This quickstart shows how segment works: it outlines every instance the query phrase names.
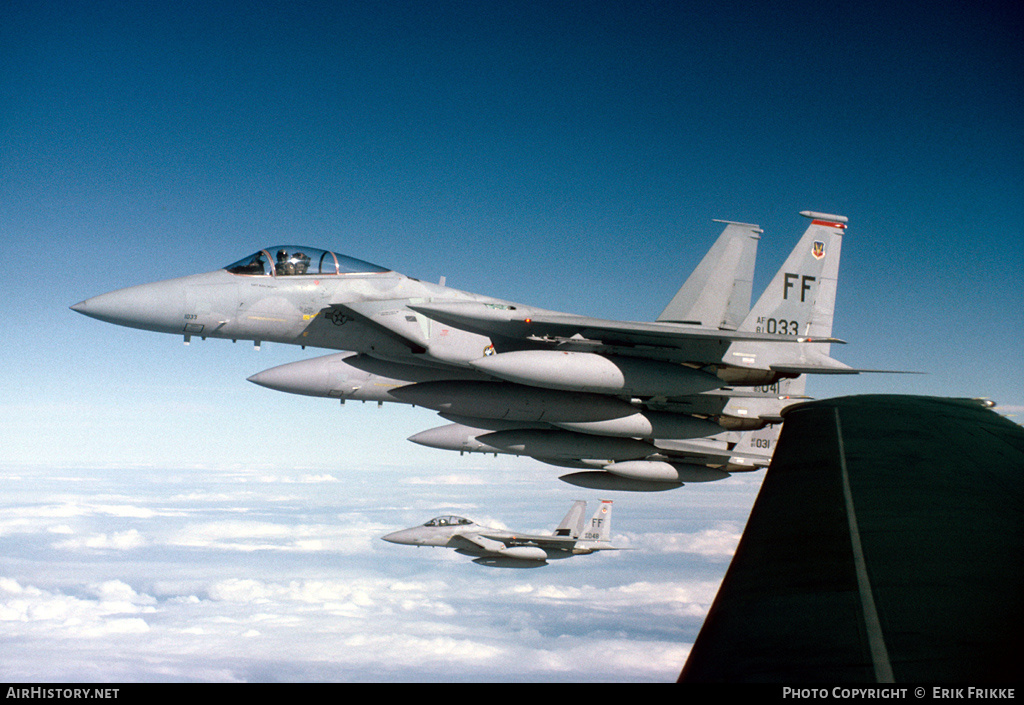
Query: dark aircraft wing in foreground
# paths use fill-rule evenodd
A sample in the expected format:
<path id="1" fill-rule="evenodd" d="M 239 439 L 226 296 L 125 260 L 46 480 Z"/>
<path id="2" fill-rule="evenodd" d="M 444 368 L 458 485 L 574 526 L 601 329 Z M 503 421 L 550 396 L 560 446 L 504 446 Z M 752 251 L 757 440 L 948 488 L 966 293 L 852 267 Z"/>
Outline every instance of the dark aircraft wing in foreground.
<path id="1" fill-rule="evenodd" d="M 906 396 L 868 395 L 810 402 L 787 409 L 779 444 L 730 567 L 680 677 L 680 682 L 992 682 L 1020 680 L 1022 656 L 1019 647 L 1024 621 L 1024 429 L 972 400 Z"/>

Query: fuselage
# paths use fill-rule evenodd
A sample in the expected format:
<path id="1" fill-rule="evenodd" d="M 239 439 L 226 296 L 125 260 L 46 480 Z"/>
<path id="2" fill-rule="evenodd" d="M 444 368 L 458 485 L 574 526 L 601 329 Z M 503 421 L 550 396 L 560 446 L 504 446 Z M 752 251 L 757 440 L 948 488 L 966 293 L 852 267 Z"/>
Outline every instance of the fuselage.
<path id="1" fill-rule="evenodd" d="M 480 358 L 489 342 L 485 337 L 462 331 L 448 332 L 445 337 L 458 338 L 459 346 L 431 340 L 431 327 L 439 324 L 404 307 L 410 301 L 478 301 L 490 299 L 435 284 L 426 283 L 370 264 L 368 270 L 327 274 L 268 274 L 224 269 L 126 288 L 92 297 L 71 307 L 76 311 L 103 321 L 133 328 L 192 337 L 271 342 L 359 352 L 390 360 L 414 360 L 429 348 L 436 359 Z M 338 303 L 357 308 L 369 302 L 373 305 L 363 315 L 331 306 Z M 452 355 L 452 350 L 462 346 L 467 351 L 462 355 Z M 467 346 L 467 338 L 475 339 Z"/>

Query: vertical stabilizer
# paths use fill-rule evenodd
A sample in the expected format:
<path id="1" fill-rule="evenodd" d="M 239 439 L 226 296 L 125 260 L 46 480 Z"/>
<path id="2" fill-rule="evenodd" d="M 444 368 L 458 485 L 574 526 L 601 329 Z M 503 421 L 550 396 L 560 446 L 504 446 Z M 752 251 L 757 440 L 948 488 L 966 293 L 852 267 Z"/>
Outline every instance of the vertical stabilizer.
<path id="1" fill-rule="evenodd" d="M 718 329 L 735 330 L 749 312 L 757 245 L 762 230 L 756 225 L 718 221 L 726 223 L 726 227 L 715 243 L 658 318 L 658 322 L 682 322 Z"/>
<path id="2" fill-rule="evenodd" d="M 806 211 L 799 213 L 812 221 L 796 246 L 744 320 L 739 330 L 800 337 L 831 338 L 843 232 L 846 228 L 847 217 Z M 730 366 L 764 369 L 773 364 L 789 362 L 827 363 L 830 345 L 826 343 L 790 344 L 734 342 L 723 361 Z"/>
<path id="3" fill-rule="evenodd" d="M 586 507 L 586 502 L 582 500 L 576 500 L 566 515 L 556 529 L 554 534 L 555 536 L 577 538 L 583 531 L 584 514 Z"/>
<path id="4" fill-rule="evenodd" d="M 776 423 L 768 425 L 761 429 L 749 431 L 742 433 L 739 442 L 732 448 L 726 471 L 733 472 L 752 471 L 767 467 L 773 454 L 781 432 L 781 424 Z"/>
<path id="5" fill-rule="evenodd" d="M 831 332 L 843 231 L 846 227 L 847 217 L 803 211 L 801 215 L 812 219 L 812 223 L 741 325 L 740 330 L 799 336 L 830 337 Z"/>
<path id="6" fill-rule="evenodd" d="M 589 541 L 610 542 L 610 525 L 612 504 L 612 500 L 602 500 L 597 510 L 590 521 L 581 537 L 584 540 Z"/>
<path id="7" fill-rule="evenodd" d="M 737 443 L 732 449 L 727 469 L 731 472 L 756 470 L 767 466 L 767 461 L 773 456 L 782 428 L 782 413 L 787 407 L 808 401 L 809 397 L 805 396 L 807 375 L 802 374 L 794 378 L 783 378 L 768 388 L 774 390 L 774 398 L 769 412 L 760 418 L 770 422 L 763 428 L 742 432 Z"/>

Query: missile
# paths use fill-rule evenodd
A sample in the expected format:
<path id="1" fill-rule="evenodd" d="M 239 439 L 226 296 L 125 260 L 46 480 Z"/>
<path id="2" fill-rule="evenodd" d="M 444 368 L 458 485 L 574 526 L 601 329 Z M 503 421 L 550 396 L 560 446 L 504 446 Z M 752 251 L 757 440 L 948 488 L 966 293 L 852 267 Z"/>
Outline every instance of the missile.
<path id="1" fill-rule="evenodd" d="M 543 458 L 628 460 L 643 458 L 657 451 L 654 446 L 645 442 L 629 438 L 619 438 L 582 434 L 563 430 L 521 429 L 487 433 L 478 437 L 479 441 L 493 447 L 501 448 L 512 454 Z"/>
<path id="2" fill-rule="evenodd" d="M 549 565 L 546 561 L 534 560 L 523 560 L 496 555 L 490 555 L 481 556 L 473 559 L 472 563 L 488 567 L 496 567 L 506 569 L 532 569 Z M 463 553 L 466 555 L 477 555 L 476 553 L 460 549 L 456 549 L 456 553 Z"/>
<path id="3" fill-rule="evenodd" d="M 684 482 L 707 482 L 729 477 L 729 473 L 717 469 L 679 463 L 645 460 L 635 460 L 609 464 L 601 471 L 578 472 L 560 476 L 561 480 L 573 485 L 590 489 L 619 491 L 642 492 L 664 491 L 684 486 Z"/>
<path id="4" fill-rule="evenodd" d="M 394 389 L 414 383 L 445 380 L 481 380 L 484 376 L 469 370 L 417 366 L 382 360 L 355 353 L 339 353 L 281 365 L 263 371 L 249 377 L 248 381 L 271 389 L 301 395 L 370 401 L 403 402 L 391 394 Z"/>
<path id="5" fill-rule="evenodd" d="M 465 381 L 434 381 L 410 385 L 392 390 L 391 395 L 401 401 L 447 413 L 470 417 L 534 422 L 573 421 L 597 421 L 628 416 L 636 413 L 636 408 L 622 400 L 597 394 L 569 393 L 501 382 Z"/>
<path id="6" fill-rule="evenodd" d="M 633 460 L 626 462 L 617 462 L 608 465 L 604 468 L 606 472 L 629 479 L 656 482 L 682 483 L 709 482 L 729 478 L 729 473 L 718 469 L 694 465 L 654 460 Z"/>
<path id="7" fill-rule="evenodd" d="M 645 397 L 656 396 L 682 396 L 696 394 L 725 386 L 725 382 L 717 377 L 698 370 L 667 362 L 618 356 L 605 356 L 593 353 L 543 350 L 524 350 L 491 355 L 469 362 L 473 368 L 497 378 L 532 386 L 570 391 Z"/>
<path id="8" fill-rule="evenodd" d="M 550 458 L 534 456 L 535 460 L 557 467 L 576 469 L 597 470 L 601 470 L 608 464 L 607 460 L 591 459 L 572 459 Z"/>
<path id="9" fill-rule="evenodd" d="M 549 424 L 539 422 L 535 423 L 529 422 L 512 421 L 501 419 L 492 419 L 468 417 L 455 414 L 439 413 L 441 417 L 456 424 L 476 430 L 480 434 L 490 431 L 531 428 L 554 428 Z"/>
<path id="10" fill-rule="evenodd" d="M 498 551 L 500 556 L 522 560 L 545 561 L 548 557 L 547 553 L 541 548 L 536 546 L 511 546 Z"/>
<path id="11" fill-rule="evenodd" d="M 534 457 L 539 460 L 563 466 L 571 463 L 571 467 L 603 467 L 610 460 L 625 460 L 645 457 L 657 451 L 651 444 L 636 440 L 586 435 L 558 429 L 542 429 L 525 424 L 517 426 L 511 425 L 504 430 L 490 431 L 461 424 L 451 424 L 426 430 L 413 435 L 408 440 L 427 447 L 464 452 L 495 453 Z"/>
<path id="12" fill-rule="evenodd" d="M 712 436 L 722 432 L 723 428 L 714 422 L 688 415 L 654 411 L 640 411 L 627 417 L 589 422 L 552 422 L 558 427 L 573 431 L 604 436 L 642 438 L 679 439 L 698 438 Z"/>
<path id="13" fill-rule="evenodd" d="M 478 436 L 491 432 L 489 429 L 482 429 L 460 424 L 450 424 L 443 426 L 429 429 L 419 432 L 408 438 L 409 441 L 428 447 L 444 450 L 449 450 L 462 452 L 495 453 L 509 454 L 506 449 L 488 445 L 478 440 Z"/>
<path id="14" fill-rule="evenodd" d="M 683 483 L 656 482 L 630 479 L 601 471 L 590 471 L 588 472 L 578 472 L 560 476 L 559 479 L 575 486 L 604 491 L 653 492 L 665 491 L 681 487 Z"/>

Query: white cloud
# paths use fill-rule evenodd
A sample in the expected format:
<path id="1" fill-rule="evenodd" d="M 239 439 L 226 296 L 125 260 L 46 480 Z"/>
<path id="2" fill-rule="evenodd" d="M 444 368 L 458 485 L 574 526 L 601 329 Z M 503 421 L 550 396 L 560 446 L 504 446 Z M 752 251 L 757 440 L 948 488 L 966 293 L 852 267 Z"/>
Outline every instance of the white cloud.
<path id="1" fill-rule="evenodd" d="M 11 558 L 0 560 L 0 625 L 0 679 L 123 680 L 674 680 L 715 591 L 714 579 L 688 580 L 680 565 L 699 565 L 701 577 L 725 567 L 718 554 L 737 524 L 719 523 L 688 534 L 644 530 L 670 528 L 678 504 L 662 497 L 623 500 L 625 543 L 640 549 L 558 561 L 534 571 L 504 571 L 475 566 L 468 557 L 444 549 L 420 550 L 380 542 L 381 535 L 443 513 L 456 513 L 495 527 L 505 524 L 489 515 L 499 512 L 519 530 L 549 532 L 571 499 L 567 494 L 551 500 L 548 485 L 505 497 L 491 497 L 492 484 L 462 486 L 457 493 L 447 483 L 402 490 L 405 479 L 415 472 L 363 485 L 364 473 L 339 477 L 345 486 L 310 472 L 311 482 L 276 480 L 276 486 L 234 473 L 97 474 L 94 481 L 39 487 L 44 502 L 8 501 L 0 525 Z M 114 662 L 103 655 L 113 648 L 121 657 Z M 722 500 L 713 509 L 721 517 Z"/>
<path id="2" fill-rule="evenodd" d="M 403 480 L 403 484 L 410 485 L 436 485 L 477 486 L 488 484 L 483 477 L 476 475 L 449 474 L 447 475 L 435 475 L 412 477 L 407 478 Z"/>
<path id="3" fill-rule="evenodd" d="M 55 548 L 71 550 L 82 549 L 105 550 L 133 550 L 144 546 L 148 543 L 138 530 L 132 529 L 122 532 L 117 532 L 109 535 L 104 533 L 80 537 L 54 543 Z"/>
<path id="4" fill-rule="evenodd" d="M 174 532 L 166 541 L 171 545 L 213 550 L 315 552 L 326 551 L 347 554 L 370 552 L 374 540 L 387 531 L 387 527 L 367 522 L 352 524 L 313 524 L 289 525 L 272 522 L 249 520 L 225 520 L 212 522 L 189 524 Z"/>
<path id="5" fill-rule="evenodd" d="M 12 637 L 31 647 L 26 652 L 67 649 L 66 639 L 88 640 L 97 646 L 116 640 L 120 654 L 137 669 L 119 678 L 143 680 L 170 675 L 178 679 L 248 680 L 256 663 L 286 662 L 307 675 L 310 669 L 329 669 L 317 678 L 376 680 L 399 678 L 425 679 L 542 680 L 554 677 L 596 681 L 613 679 L 670 680 L 677 675 L 689 646 L 683 642 L 605 634 L 611 624 L 641 626 L 700 613 L 713 593 L 713 586 L 637 581 L 610 587 L 550 584 L 541 580 L 495 587 L 507 581 L 497 573 L 464 563 L 442 569 L 442 577 L 409 580 L 361 575 L 325 580 L 268 580 L 240 577 L 211 581 L 199 594 L 181 593 L 156 598 L 122 580 L 105 580 L 81 586 L 75 593 L 27 586 L 10 578 L 0 579 L 1 644 Z M 46 662 L 32 661 L 36 679 L 46 676 Z M 23 666 L 20 655 L 10 668 Z M 506 579 L 521 580 L 517 571 Z"/>
<path id="6" fill-rule="evenodd" d="M 657 612 L 666 611 L 681 615 L 703 616 L 717 591 L 718 583 L 710 582 L 649 582 L 639 581 L 609 588 L 601 588 L 593 586 L 517 585 L 507 589 L 504 593 L 522 598 L 526 596 L 539 602 L 566 603 L 608 611 L 614 610 L 647 609 Z"/>
<path id="7" fill-rule="evenodd" d="M 339 482 L 339 480 L 330 474 L 321 474 L 317 475 L 304 475 L 299 477 L 297 481 L 301 483 L 308 484 L 331 483 Z"/>
<path id="8" fill-rule="evenodd" d="M 76 597 L 21 584 L 11 578 L 0 578 L 0 623 L 6 623 L 5 632 L 8 637 L 18 635 L 22 638 L 47 635 L 63 638 L 96 638 L 111 634 L 135 634 L 148 631 L 148 624 L 142 616 L 125 616 L 155 613 L 152 598 L 138 594 L 128 586 L 117 581 L 109 581 L 93 587 L 96 599 Z"/>
<path id="9" fill-rule="evenodd" d="M 140 618 L 127 618 L 123 619 L 113 619 L 104 622 L 81 627 L 80 636 L 88 638 L 101 638 L 112 635 L 145 634 L 151 629 L 146 621 Z"/>
<path id="10" fill-rule="evenodd" d="M 133 504 L 114 504 L 70 501 L 57 504 L 43 504 L 5 508 L 4 517 L 0 522 L 0 536 L 40 532 L 70 534 L 74 533 L 74 528 L 66 520 L 111 517 L 133 519 L 151 519 L 158 516 L 169 516 L 181 514 L 177 511 L 163 510 L 159 511 Z M 61 523 L 53 523 L 58 519 Z"/>
<path id="11" fill-rule="evenodd" d="M 629 537 L 630 546 L 651 552 L 664 554 L 679 553 L 694 554 L 714 558 L 728 559 L 733 555 L 742 533 L 742 529 L 735 525 L 725 523 L 694 533 L 645 533 Z"/>
<path id="12" fill-rule="evenodd" d="M 546 672 L 559 673 L 570 676 L 577 675 L 583 680 L 618 680 L 628 673 L 634 679 L 643 676 L 654 678 L 663 677 L 667 674 L 678 675 L 692 645 L 658 641 L 637 641 L 625 639 L 594 639 L 560 648 L 546 649 L 522 654 L 520 662 L 524 670 L 539 674 L 538 681 Z"/>
<path id="13" fill-rule="evenodd" d="M 135 605 L 151 605 L 157 603 L 154 597 L 137 593 L 131 586 L 119 580 L 109 580 L 92 586 L 92 592 L 104 603 L 114 602 Z"/>

